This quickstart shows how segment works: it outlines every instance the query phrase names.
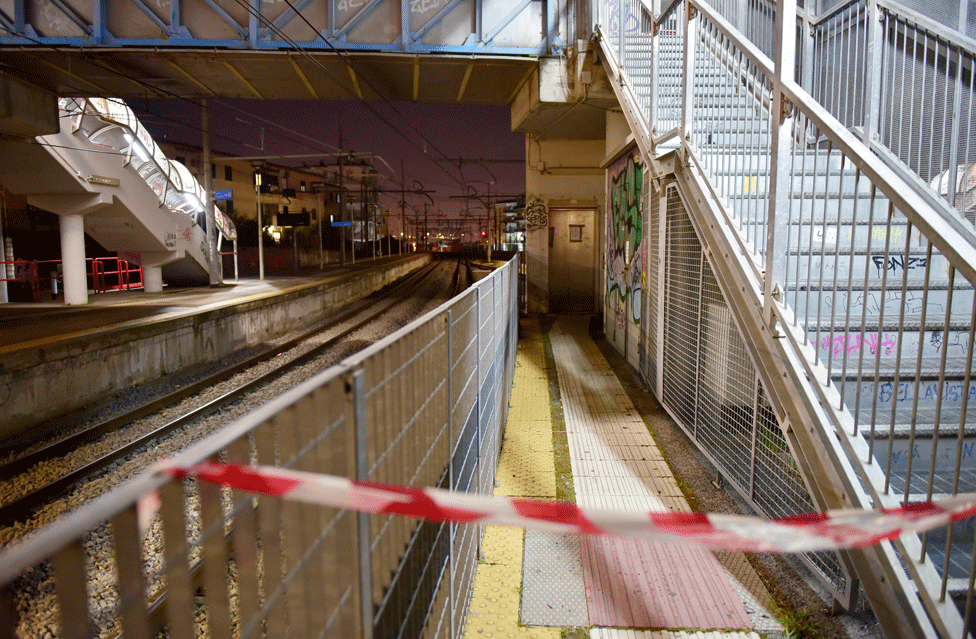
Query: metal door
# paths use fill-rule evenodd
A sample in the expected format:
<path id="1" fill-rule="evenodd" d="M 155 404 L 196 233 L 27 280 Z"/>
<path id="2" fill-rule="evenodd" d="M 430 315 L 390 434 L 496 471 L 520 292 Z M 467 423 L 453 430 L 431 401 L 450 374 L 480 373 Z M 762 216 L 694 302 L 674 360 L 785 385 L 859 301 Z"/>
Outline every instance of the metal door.
<path id="1" fill-rule="evenodd" d="M 556 313 L 593 313 L 596 308 L 597 244 L 596 209 L 552 209 L 550 213 L 549 240 L 549 311 Z"/>

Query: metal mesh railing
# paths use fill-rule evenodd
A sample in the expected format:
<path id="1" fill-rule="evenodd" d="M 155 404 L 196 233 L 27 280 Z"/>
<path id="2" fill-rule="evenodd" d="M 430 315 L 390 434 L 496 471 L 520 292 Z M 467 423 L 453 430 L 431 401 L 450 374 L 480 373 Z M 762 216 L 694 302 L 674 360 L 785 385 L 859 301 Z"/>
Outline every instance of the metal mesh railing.
<path id="1" fill-rule="evenodd" d="M 651 389 L 657 389 L 659 376 L 657 356 L 658 350 L 658 328 L 660 324 L 660 298 L 659 289 L 661 281 L 661 271 L 662 261 L 659 246 L 660 231 L 662 222 L 660 208 L 661 198 L 657 189 L 651 188 L 649 197 L 648 220 L 648 274 L 645 294 L 647 313 L 642 315 L 642 321 L 647 322 L 647 348 L 643 358 L 644 366 L 642 372 Z"/>
<path id="2" fill-rule="evenodd" d="M 663 383 L 662 400 L 678 420 L 695 436 L 697 395 L 697 367 L 700 341 L 698 333 L 701 297 L 700 293 L 702 258 L 701 248 L 689 219 L 683 210 L 680 198 L 674 189 L 669 189 L 667 196 L 666 233 L 666 245 L 664 261 L 666 288 L 663 301 L 664 317 L 663 368 L 661 372 Z"/>
<path id="3" fill-rule="evenodd" d="M 424 522 L 312 506 L 146 473 L 0 555 L 0 604 L 20 615 L 3 618 L 2 632 L 30 637 L 40 618 L 58 638 L 101 636 L 153 637 L 161 632 L 172 638 L 255 636 L 461 637 L 482 535 L 477 526 Z M 517 257 L 452 301 L 351 358 L 309 380 L 180 455 L 175 461 L 184 466 L 211 459 L 272 465 L 401 485 L 420 485 L 491 494 L 513 369 L 517 334 Z M 137 499 L 151 490 L 160 490 L 161 511 L 145 534 L 137 526 Z"/>
<path id="4" fill-rule="evenodd" d="M 765 516 L 779 517 L 815 511 L 816 505 L 794 460 L 793 453 L 769 404 L 753 363 L 750 358 L 676 188 L 668 189 L 667 214 L 664 307 L 665 334 L 662 403 L 737 491 Z M 839 600 L 848 600 L 853 585 L 836 552 L 804 553 L 803 559 L 833 591 Z"/>

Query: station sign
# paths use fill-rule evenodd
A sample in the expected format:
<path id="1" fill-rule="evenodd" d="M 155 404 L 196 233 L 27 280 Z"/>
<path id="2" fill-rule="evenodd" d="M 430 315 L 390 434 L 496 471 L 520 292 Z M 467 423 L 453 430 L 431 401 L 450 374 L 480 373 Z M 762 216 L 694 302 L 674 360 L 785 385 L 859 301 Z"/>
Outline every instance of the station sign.
<path id="1" fill-rule="evenodd" d="M 230 189 L 226 190 L 215 190 L 213 193 L 213 198 L 215 201 L 224 200 L 229 200 L 233 199 L 233 191 Z"/>
<path id="2" fill-rule="evenodd" d="M 337 227 L 350 227 L 352 226 L 352 222 L 339 222 L 333 221 L 330 226 Z"/>

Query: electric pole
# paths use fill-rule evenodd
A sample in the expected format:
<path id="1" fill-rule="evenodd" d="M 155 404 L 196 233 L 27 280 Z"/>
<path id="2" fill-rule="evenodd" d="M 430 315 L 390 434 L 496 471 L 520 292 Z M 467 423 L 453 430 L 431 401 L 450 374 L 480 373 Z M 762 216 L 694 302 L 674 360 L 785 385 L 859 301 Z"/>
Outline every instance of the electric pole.
<path id="1" fill-rule="evenodd" d="M 401 225 L 400 248 L 400 254 L 403 255 L 403 242 L 406 234 L 405 213 L 405 208 L 406 204 L 405 199 L 405 176 L 404 161 L 401 157 L 401 195 L 399 204 L 401 212 Z"/>

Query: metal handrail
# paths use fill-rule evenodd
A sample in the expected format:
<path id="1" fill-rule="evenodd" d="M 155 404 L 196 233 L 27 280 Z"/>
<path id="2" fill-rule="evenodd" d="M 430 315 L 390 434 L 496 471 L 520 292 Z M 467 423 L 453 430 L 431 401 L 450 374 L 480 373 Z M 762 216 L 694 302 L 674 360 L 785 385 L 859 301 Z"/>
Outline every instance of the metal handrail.
<path id="1" fill-rule="evenodd" d="M 662 8 L 662 10 L 659 16 L 655 16 L 654 20 L 655 26 L 659 26 L 659 24 L 669 17 L 669 15 L 675 11 L 683 4 L 681 0 L 667 0 L 666 4 Z"/>
<path id="2" fill-rule="evenodd" d="M 825 22 L 844 10 L 856 5 L 870 1 L 898 16 L 898 17 L 910 22 L 934 35 L 946 40 L 966 51 L 976 54 L 976 39 L 970 37 L 958 30 L 938 22 L 895 0 L 851 0 L 847 2 L 841 3 L 822 15 L 813 16 L 810 21 L 811 25 L 816 26 Z"/>
<path id="3" fill-rule="evenodd" d="M 889 491 L 888 483 L 895 472 L 872 460 L 875 453 L 858 429 L 867 434 L 869 418 L 872 437 L 878 422 L 880 431 L 896 432 L 895 401 L 890 401 L 891 427 L 882 415 L 867 417 L 852 398 L 871 390 L 873 365 L 845 354 L 819 358 L 822 310 L 828 338 L 837 335 L 877 336 L 892 319 L 879 315 L 876 328 L 866 318 L 868 291 L 881 290 L 876 304 L 893 306 L 906 299 L 904 284 L 895 292 L 874 280 L 868 289 L 867 262 L 882 249 L 870 237 L 894 234 L 928 246 L 928 258 L 919 258 L 930 266 L 938 259 L 937 284 L 930 284 L 928 269 L 919 298 L 931 291 L 949 291 L 949 302 L 928 302 L 945 309 L 946 327 L 955 313 L 950 292 L 956 289 L 963 305 L 968 304 L 967 287 L 976 285 L 976 230 L 956 210 L 912 182 L 915 173 L 886 157 L 877 142 L 848 128 L 794 79 L 792 54 L 782 54 L 786 73 L 778 73 L 770 52 L 770 25 L 749 27 L 759 33 L 766 53 L 732 24 L 742 17 L 733 10 L 731 20 L 705 0 L 688 0 L 684 20 L 685 57 L 664 68 L 661 56 L 652 56 L 651 78 L 667 68 L 670 94 L 683 96 L 683 112 L 680 128 L 681 145 L 676 160 L 656 149 L 654 137 L 637 142 L 653 175 L 667 161 L 681 167 L 686 176 L 675 180 L 683 201 L 699 200 L 697 217 L 700 243 L 708 245 L 709 261 L 716 260 L 715 270 L 729 268 L 732 273 L 720 275 L 729 308 L 734 306 L 740 333 L 761 346 L 751 346 L 754 364 L 768 390 L 779 398 L 771 401 L 791 422 L 783 429 L 813 433 L 815 438 L 800 444 L 797 460 L 812 455 L 825 465 L 805 476 L 813 491 L 839 492 L 861 507 L 876 507 L 917 496 L 916 479 L 901 478 L 907 486 Z M 949 555 L 957 550 L 950 532 L 941 576 L 926 555 L 925 541 L 914 537 L 894 542 L 900 557 L 889 547 L 877 550 L 878 567 L 868 567 L 860 557 L 851 558 L 846 565 L 873 582 L 869 592 L 873 602 L 888 610 L 896 599 L 921 633 L 959 636 L 964 623 L 945 593 L 948 582 L 960 587 L 948 568 Z M 619 101 L 628 102 L 623 111 L 638 139 L 661 122 L 646 118 L 639 105 L 650 97 L 654 114 L 655 89 L 619 76 L 640 67 L 649 46 L 643 34 L 606 33 L 598 26 L 596 34 L 609 36 L 602 50 Z M 908 321 L 919 326 L 915 343 L 903 317 L 899 321 L 897 353 L 904 348 L 913 354 L 911 363 L 894 362 L 894 380 L 920 374 L 923 350 L 921 332 L 942 317 L 926 320 L 924 310 L 920 320 L 914 316 Z M 709 124 L 741 119 L 744 125 L 714 142 Z M 818 247 L 829 243 L 829 257 L 821 247 L 817 256 L 807 248 L 817 233 L 836 233 L 834 240 L 818 239 Z M 864 291 L 855 317 L 849 308 L 852 286 L 862 286 Z M 699 113 L 696 100 L 713 98 L 725 95 L 726 101 Z M 946 379 L 944 346 L 936 389 L 947 383 Z M 888 207 L 888 219 L 876 220 L 875 200 Z M 754 196 L 743 196 L 743 179 L 752 180 Z M 848 257 L 824 267 L 826 256 L 835 260 L 841 246 Z M 784 389 L 799 389 L 803 398 L 784 399 Z M 878 1 L 882 14 L 898 4 L 889 0 Z M 953 419 L 935 408 L 935 424 Z M 864 18 L 863 11 L 836 28 L 841 29 Z M 889 619 L 885 627 L 897 635 L 899 623 Z M 848 384 L 849 395 L 845 395 L 844 382 L 852 374 L 859 381 Z M 810 273 L 808 265 L 816 259 L 820 273 Z M 765 342 L 777 326 L 779 340 Z M 880 593 L 894 586 L 894 600 Z M 693 75 L 700 68 L 707 69 L 702 81 Z M 919 392 L 933 392 L 915 384 L 916 405 Z M 756 361 L 777 351 L 773 361 Z M 967 331 L 963 322 L 956 322 L 961 328 L 963 342 Z M 662 15 L 653 17 L 655 28 L 662 23 Z M 955 45 L 940 41 L 941 51 Z M 650 295 L 663 295 L 667 285 L 662 283 L 659 292 Z M 812 64 L 807 51 L 802 62 Z M 855 276 L 855 254 L 860 270 Z M 960 37 L 953 42 L 969 45 Z M 856 234 L 869 240 L 853 240 Z"/>

